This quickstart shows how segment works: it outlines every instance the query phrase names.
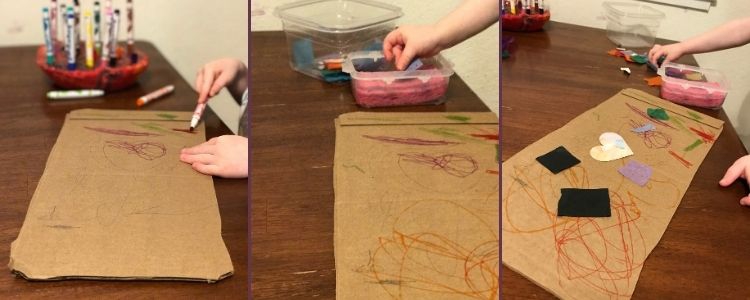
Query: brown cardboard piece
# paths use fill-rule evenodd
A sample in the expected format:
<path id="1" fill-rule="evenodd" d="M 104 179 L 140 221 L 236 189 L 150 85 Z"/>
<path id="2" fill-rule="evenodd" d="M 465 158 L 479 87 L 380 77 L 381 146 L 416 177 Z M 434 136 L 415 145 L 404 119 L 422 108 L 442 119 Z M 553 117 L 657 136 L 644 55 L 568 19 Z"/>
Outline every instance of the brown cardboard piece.
<path id="1" fill-rule="evenodd" d="M 335 203 L 334 240 L 336 271 L 336 294 L 339 299 L 495 299 L 499 296 L 499 229 L 498 118 L 492 113 L 372 113 L 359 112 L 341 115 L 337 120 L 334 171 Z"/>
<path id="2" fill-rule="evenodd" d="M 31 200 L 24 223 L 16 240 L 12 243 L 9 266 L 14 273 L 31 280 L 92 279 L 137 280 L 181 280 L 214 282 L 232 275 L 233 269 L 229 255 L 221 236 L 221 223 L 212 177 L 200 174 L 179 160 L 179 149 L 205 142 L 205 128 L 201 123 L 194 134 L 172 130 L 187 129 L 191 116 L 189 112 L 106 110 L 83 109 L 70 112 L 48 159 L 44 173 Z"/>
<path id="3" fill-rule="evenodd" d="M 502 176 L 502 253 L 503 263 L 563 299 L 629 299 L 635 288 L 641 269 L 648 266 L 646 258 L 660 240 L 694 175 L 723 128 L 723 122 L 637 90 L 625 89 L 596 107 L 577 117 L 564 126 L 532 144 L 503 163 Z M 609 188 L 612 218 L 587 218 L 557 217 L 557 206 L 561 188 Z M 599 145 L 599 135 L 605 132 L 615 132 L 624 138 L 634 155 L 610 162 L 601 162 L 592 158 L 589 153 L 592 147 Z M 580 160 L 581 164 L 554 175 L 537 162 L 534 158 L 562 145 Z M 654 169 L 647 186 L 641 187 L 622 176 L 617 170 L 633 159 Z M 658 107 L 665 109 L 671 119 L 660 122 L 649 118 L 645 110 Z M 631 130 L 647 123 L 655 124 L 656 130 L 646 133 L 636 133 Z M 705 133 L 703 137 L 696 132 Z"/>

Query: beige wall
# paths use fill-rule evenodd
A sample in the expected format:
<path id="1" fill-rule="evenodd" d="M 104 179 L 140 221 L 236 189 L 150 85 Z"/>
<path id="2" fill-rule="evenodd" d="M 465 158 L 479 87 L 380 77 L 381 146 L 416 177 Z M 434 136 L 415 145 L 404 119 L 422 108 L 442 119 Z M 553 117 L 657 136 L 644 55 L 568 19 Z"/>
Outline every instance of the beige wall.
<path id="1" fill-rule="evenodd" d="M 247 46 L 248 2 L 241 0 L 222 0 L 220 5 L 216 2 L 193 0 L 134 0 L 135 33 L 136 39 L 151 41 L 162 53 L 185 79 L 192 84 L 196 72 L 205 62 L 222 57 L 235 57 L 247 63 Z M 35 45 L 43 43 L 43 36 L 41 20 L 41 8 L 51 2 L 47 0 L 26 0 L 22 1 L 0 0 L 0 46 Z M 224 90 L 214 99 L 209 104 L 219 115 L 229 128 L 236 131 L 239 114 L 238 106 Z M 126 0 L 113 0 L 113 6 L 124 9 Z M 84 8 L 93 6 L 94 0 L 80 0 L 81 4 Z M 120 36 L 124 39 L 124 26 L 122 26 Z M 194 102 L 195 98 L 179 100 Z M 66 1 L 69 5 L 73 1 Z"/>
<path id="2" fill-rule="evenodd" d="M 728 76 L 731 86 L 730 92 L 723 107 L 747 147 L 750 148 L 750 45 L 733 49 L 711 53 L 695 55 L 697 61 L 701 67 L 711 68 L 719 70 Z M 657 36 L 663 38 L 674 40 L 682 40 L 696 35 L 720 25 L 730 20 L 743 17 L 750 17 L 750 1 L 713 1 L 717 3 L 707 12 L 689 10 L 646 2 L 622 0 L 617 1 L 641 3 L 657 9 L 665 13 L 667 18 L 662 22 Z M 603 16 L 602 0 L 548 0 L 552 14 L 552 20 L 598 28 L 605 28 L 606 22 Z"/>
<path id="3" fill-rule="evenodd" d="M 493 112 L 498 113 L 499 105 L 499 24 L 496 23 L 485 31 L 450 49 L 443 51 L 443 55 L 454 63 L 455 71 Z M 448 13 L 459 4 L 461 0 L 439 1 L 406 1 L 380 0 L 378 1 L 402 7 L 404 15 L 396 24 L 427 24 L 435 22 Z M 279 5 L 296 1 L 296 0 L 258 0 L 253 3 L 252 10 L 263 15 L 253 15 L 251 19 L 251 30 L 258 31 L 282 30 L 281 20 L 273 15 L 274 8 Z"/>

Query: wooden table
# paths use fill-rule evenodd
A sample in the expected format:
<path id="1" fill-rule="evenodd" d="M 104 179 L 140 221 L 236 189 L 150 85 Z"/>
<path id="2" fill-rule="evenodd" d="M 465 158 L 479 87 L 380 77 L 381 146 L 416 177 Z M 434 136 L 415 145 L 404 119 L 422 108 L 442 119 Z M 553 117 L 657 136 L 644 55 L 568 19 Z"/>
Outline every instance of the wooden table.
<path id="1" fill-rule="evenodd" d="M 135 45 L 150 57 L 150 66 L 134 87 L 96 99 L 53 102 L 47 101 L 45 93 L 53 88 L 51 82 L 35 64 L 36 47 L 20 47 L 0 48 L 0 102 L 4 108 L 0 112 L 0 132 L 3 142 L 0 146 L 0 169 L 4 173 L 0 178 L 0 245 L 0 263 L 5 267 L 9 259 L 10 243 L 17 237 L 24 220 L 30 200 L 44 170 L 46 161 L 60 131 L 66 114 L 71 110 L 85 108 L 116 109 L 136 109 L 135 100 L 142 95 L 168 84 L 175 84 L 175 93 L 145 106 L 145 110 L 172 110 L 191 111 L 195 108 L 196 94 L 188 84 L 167 61 L 151 43 L 139 42 Z M 162 298 L 187 298 L 212 297 L 246 299 L 248 291 L 247 254 L 247 181 L 214 178 L 222 222 L 222 236 L 228 248 L 234 268 L 234 275 L 215 284 L 188 282 L 152 282 L 144 281 L 128 282 L 77 280 L 50 282 L 31 282 L 13 276 L 7 268 L 5 276 L 0 276 L 0 299 L 31 298 L 115 298 L 119 299 Z M 208 138 L 231 133 L 212 111 L 207 110 L 204 116 Z"/>
<path id="2" fill-rule="evenodd" d="M 739 206 L 738 201 L 748 191 L 739 182 L 728 188 L 722 188 L 717 184 L 727 168 L 738 158 L 747 153 L 723 110 L 698 109 L 703 113 L 726 121 L 724 130 L 696 174 L 662 239 L 646 260 L 633 295 L 633 299 L 692 299 L 725 297 L 729 299 L 746 298 L 750 293 L 745 274 L 750 274 L 750 257 L 747 253 L 750 246 L 750 209 Z M 646 66 L 628 65 L 634 73 L 627 78 L 619 68 L 627 65 L 623 59 L 610 56 L 605 53 L 616 46 L 607 39 L 603 30 L 551 22 L 542 33 L 501 33 L 516 38 L 509 58 L 502 61 L 502 156 L 505 160 L 579 115 L 614 95 L 623 88 L 637 88 L 658 96 L 659 90 L 646 85 L 642 78 L 656 75 L 647 71 Z M 550 294 L 524 277 L 504 267 L 502 274 L 502 292 L 505 299 L 528 298 L 554 298 Z M 685 57 L 678 62 L 697 65 L 693 57 Z"/>
<path id="3" fill-rule="evenodd" d="M 257 299 L 333 299 L 335 295 L 335 279 L 333 237 L 333 217 L 334 199 L 332 173 L 335 134 L 334 119 L 341 114 L 354 111 L 417 111 L 432 112 L 455 111 L 490 111 L 457 75 L 451 76 L 446 103 L 438 106 L 423 106 L 382 109 L 363 109 L 355 104 L 349 84 L 328 84 L 290 69 L 286 41 L 282 32 L 252 32 L 251 37 L 251 137 L 251 182 L 252 296 Z"/>

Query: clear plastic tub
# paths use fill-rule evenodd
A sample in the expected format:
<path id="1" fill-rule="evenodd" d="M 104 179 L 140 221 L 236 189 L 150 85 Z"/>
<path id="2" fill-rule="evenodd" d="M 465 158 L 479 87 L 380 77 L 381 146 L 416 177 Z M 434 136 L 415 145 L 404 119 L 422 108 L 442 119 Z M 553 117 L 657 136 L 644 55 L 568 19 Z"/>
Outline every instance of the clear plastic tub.
<path id="1" fill-rule="evenodd" d="M 310 76 L 329 82 L 345 81 L 349 80 L 348 74 L 342 72 L 340 67 L 346 53 L 363 50 L 382 50 L 382 40 L 389 32 L 395 28 L 395 20 L 403 15 L 400 8 L 379 2 L 366 0 L 306 0 L 279 6 L 275 10 L 274 14 L 282 19 L 283 27 L 286 35 L 290 59 L 290 66 L 295 70 Z"/>
<path id="2" fill-rule="evenodd" d="M 450 77 L 454 72 L 451 63 L 439 55 L 429 58 L 420 58 L 421 67 L 412 70 L 398 71 L 392 62 L 386 61 L 381 51 L 361 51 L 348 54 L 343 66 L 343 71 L 349 73 L 352 79 L 351 83 L 353 94 L 358 105 L 365 107 L 374 107 L 440 104 L 444 102 Z"/>
<path id="3" fill-rule="evenodd" d="M 664 13 L 648 6 L 642 4 L 629 2 L 608 2 L 603 3 L 607 20 L 607 35 L 609 39 L 620 47 L 631 48 L 649 48 L 654 45 L 655 37 L 661 22 L 665 17 Z"/>
<path id="4" fill-rule="evenodd" d="M 716 109 L 721 107 L 726 97 L 729 87 L 729 83 L 725 76 L 720 72 L 715 70 L 673 63 L 665 63 L 659 68 L 658 73 L 662 77 L 661 93 L 661 97 L 670 101 L 682 104 L 700 107 Z"/>

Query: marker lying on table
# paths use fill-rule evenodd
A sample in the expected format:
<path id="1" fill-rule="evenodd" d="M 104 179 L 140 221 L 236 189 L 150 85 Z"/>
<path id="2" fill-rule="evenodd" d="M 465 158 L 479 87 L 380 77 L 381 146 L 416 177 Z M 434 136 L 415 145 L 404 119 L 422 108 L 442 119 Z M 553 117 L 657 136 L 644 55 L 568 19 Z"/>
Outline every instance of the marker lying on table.
<path id="1" fill-rule="evenodd" d="M 99 97 L 104 95 L 104 91 L 102 90 L 88 89 L 90 90 L 71 90 L 55 91 L 51 91 L 47 93 L 47 98 L 52 99 L 71 99 L 84 98 Z"/>
<path id="2" fill-rule="evenodd" d="M 174 91 L 174 85 L 168 85 L 148 94 L 137 99 L 136 104 L 139 108 L 140 107 L 152 101 L 162 97 Z"/>
<path id="3" fill-rule="evenodd" d="M 206 104 L 204 103 L 199 103 L 196 107 L 192 119 L 191 119 L 189 131 L 192 132 L 198 124 L 202 115 L 203 111 L 205 110 Z"/>

